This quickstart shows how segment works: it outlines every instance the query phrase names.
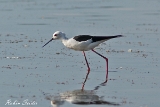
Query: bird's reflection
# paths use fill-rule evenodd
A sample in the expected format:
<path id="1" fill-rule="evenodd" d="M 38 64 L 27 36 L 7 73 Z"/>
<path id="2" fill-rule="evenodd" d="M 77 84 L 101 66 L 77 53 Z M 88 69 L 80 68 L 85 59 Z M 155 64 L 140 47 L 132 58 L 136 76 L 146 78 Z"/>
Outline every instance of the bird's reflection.
<path id="1" fill-rule="evenodd" d="M 86 82 L 88 78 L 89 72 L 86 74 L 86 76 L 82 86 L 82 90 L 84 90 L 84 87 Z M 108 80 L 107 79 L 102 83 L 99 85 L 101 86 L 105 86 Z M 100 87 L 98 86 L 96 86 L 95 88 Z M 97 89 L 96 88 L 96 90 L 97 90 Z"/>
<path id="2" fill-rule="evenodd" d="M 95 94 L 97 93 L 93 90 L 83 90 L 79 89 L 81 90 L 68 91 L 63 93 L 61 93 L 57 96 L 51 96 L 53 95 L 46 96 L 46 99 L 51 101 L 51 105 L 54 107 L 58 107 L 64 104 L 65 101 L 73 104 L 84 105 L 99 104 L 99 105 L 101 104 L 112 105 L 116 106 L 120 105 L 120 104 L 113 102 L 111 102 L 103 100 L 104 96 L 99 96 Z"/>
<path id="3" fill-rule="evenodd" d="M 96 93 L 96 92 L 101 86 L 105 86 L 106 84 L 106 82 L 102 83 L 94 88 L 93 90 L 85 90 L 84 87 L 86 82 L 88 78 L 89 73 L 87 73 L 81 89 L 77 90 L 69 91 L 61 93 L 58 94 L 60 95 L 51 95 L 43 94 L 47 96 L 44 98 L 51 101 L 51 105 L 54 107 L 59 107 L 65 103 L 66 102 L 68 102 L 72 104 L 84 105 L 99 104 L 99 105 L 101 104 L 112 105 L 117 106 L 121 104 L 113 102 L 106 101 L 104 100 L 104 96 L 98 96 Z"/>

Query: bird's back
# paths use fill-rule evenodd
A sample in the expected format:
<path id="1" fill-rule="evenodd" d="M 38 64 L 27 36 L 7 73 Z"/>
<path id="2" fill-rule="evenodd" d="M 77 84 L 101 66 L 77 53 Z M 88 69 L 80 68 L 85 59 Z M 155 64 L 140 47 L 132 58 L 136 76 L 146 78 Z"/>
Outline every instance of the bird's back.
<path id="1" fill-rule="evenodd" d="M 95 42 L 104 40 L 108 40 L 113 38 L 122 37 L 122 35 L 110 36 L 97 36 L 83 35 L 77 35 L 79 36 L 74 36 L 76 37 L 72 38 L 79 42 L 84 41 L 88 41 L 86 40 L 92 39 L 92 42 Z"/>
<path id="2" fill-rule="evenodd" d="M 72 38 L 79 42 L 84 41 L 86 41 L 92 38 L 92 36 L 88 35 L 77 35 L 79 36 L 74 36 L 76 37 Z"/>

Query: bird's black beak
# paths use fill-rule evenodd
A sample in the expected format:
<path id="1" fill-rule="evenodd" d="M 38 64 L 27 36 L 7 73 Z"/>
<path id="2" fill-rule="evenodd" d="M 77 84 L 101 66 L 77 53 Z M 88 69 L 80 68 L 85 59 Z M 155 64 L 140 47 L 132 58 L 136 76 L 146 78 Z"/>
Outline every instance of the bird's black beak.
<path id="1" fill-rule="evenodd" d="M 42 47 L 46 46 L 47 44 L 53 40 L 53 38 L 51 39 L 44 45 Z"/>

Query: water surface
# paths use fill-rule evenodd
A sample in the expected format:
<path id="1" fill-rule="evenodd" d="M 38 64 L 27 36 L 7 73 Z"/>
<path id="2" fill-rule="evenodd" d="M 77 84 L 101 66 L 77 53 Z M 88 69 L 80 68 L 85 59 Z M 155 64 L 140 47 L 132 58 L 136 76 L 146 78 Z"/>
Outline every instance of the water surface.
<path id="1" fill-rule="evenodd" d="M 96 96 L 103 97 L 103 101 L 112 102 L 120 105 L 117 106 L 128 107 L 136 107 L 134 106 L 143 107 L 155 107 L 159 106 L 160 86 L 159 82 L 160 68 L 159 64 L 160 62 L 159 52 L 160 40 L 159 32 L 160 24 L 159 20 L 160 18 L 160 8 L 159 6 L 160 2 L 156 0 L 149 1 L 144 0 L 138 1 L 125 0 L 121 1 L 113 0 L 106 1 L 102 0 L 97 1 L 95 0 L 84 0 L 78 1 L 70 0 L 66 1 L 40 0 L 39 1 L 33 0 L 0 0 L 0 18 L 1 22 L 0 27 L 1 30 L 0 35 L 0 69 L 0 83 L 1 87 L 0 94 L 0 105 L 4 107 L 9 99 L 13 102 L 17 101 L 21 104 L 17 104 L 18 107 L 21 107 L 23 102 L 27 99 L 31 103 L 36 102 L 34 106 L 45 107 L 43 106 L 51 107 L 51 101 L 45 98 L 48 96 L 59 96 L 60 93 L 71 92 L 75 90 L 80 90 L 83 82 L 86 76 L 87 70 L 82 52 L 75 51 L 65 48 L 60 41 L 55 41 L 49 44 L 44 48 L 41 47 L 51 38 L 53 33 L 58 30 L 65 32 L 69 38 L 70 37 L 81 34 L 99 35 L 97 36 L 106 35 L 114 35 L 121 34 L 125 37 L 107 41 L 94 50 L 109 58 L 109 82 L 105 85 L 100 85 L 105 79 L 105 61 L 94 53 L 90 51 L 86 52 L 89 63 L 90 61 L 91 72 L 85 85 L 85 90 L 96 90 Z M 61 106 L 71 107 L 80 106 L 66 101 Z M 133 52 L 127 52 L 130 48 Z M 99 106 L 96 104 L 92 104 L 92 106 Z M 106 106 L 104 103 L 101 106 Z"/>

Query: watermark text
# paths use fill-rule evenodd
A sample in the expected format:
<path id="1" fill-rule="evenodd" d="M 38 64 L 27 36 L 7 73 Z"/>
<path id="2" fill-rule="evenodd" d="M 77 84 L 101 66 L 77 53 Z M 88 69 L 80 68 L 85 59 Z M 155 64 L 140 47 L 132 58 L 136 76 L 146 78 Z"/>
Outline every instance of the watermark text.
<path id="1" fill-rule="evenodd" d="M 35 101 L 31 101 L 27 99 L 26 99 L 20 102 L 21 101 L 8 99 L 5 104 L 6 105 L 35 105 L 39 104 Z"/>

